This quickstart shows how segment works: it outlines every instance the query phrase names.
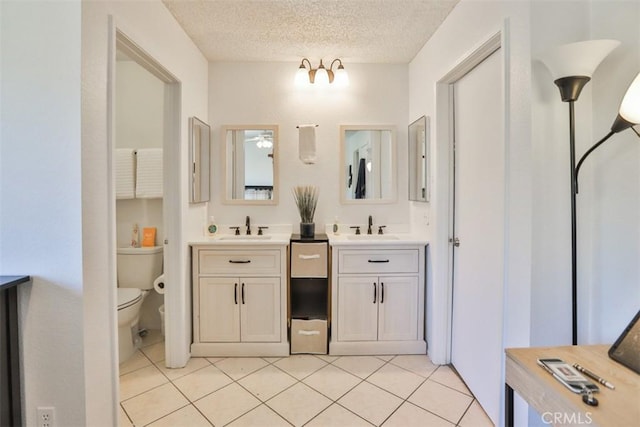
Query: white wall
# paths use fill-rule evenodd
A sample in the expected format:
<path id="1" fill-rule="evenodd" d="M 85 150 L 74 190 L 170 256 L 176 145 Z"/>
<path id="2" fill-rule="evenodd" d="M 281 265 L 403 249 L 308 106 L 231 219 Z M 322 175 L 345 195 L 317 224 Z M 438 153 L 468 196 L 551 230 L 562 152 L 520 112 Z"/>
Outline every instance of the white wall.
<path id="1" fill-rule="evenodd" d="M 85 426 L 85 379 L 83 299 L 83 272 L 81 166 L 80 39 L 81 23 L 80 2 L 64 2 L 0 2 L 0 32 L 2 41 L 0 114 L 2 118 L 0 133 L 0 274 L 32 275 L 32 284 L 21 286 L 19 291 L 24 415 L 23 423 L 34 426 L 37 406 L 55 406 L 58 426 Z M 109 352 L 103 347 L 98 350 Z"/>
<path id="2" fill-rule="evenodd" d="M 637 224 L 640 213 L 640 175 L 639 168 L 640 150 L 637 137 L 629 130 L 614 136 L 591 155 L 582 166 L 577 201 L 578 235 L 578 343 L 612 343 L 631 319 L 640 305 L 640 269 L 640 231 Z M 532 345 L 557 345 L 571 343 L 571 320 L 570 193 L 569 182 L 568 105 L 563 103 L 547 69 L 538 61 L 533 61 L 534 98 L 533 102 L 534 172 L 534 255 L 532 317 Z M 608 132 L 627 86 L 640 69 L 640 3 L 620 1 L 595 2 L 559 2 L 535 4 L 532 10 L 532 51 L 534 56 L 556 45 L 589 39 L 606 38 L 619 40 L 623 43 L 601 63 L 576 103 L 576 155 L 578 159 L 594 143 Z M 562 17 L 571 14 L 576 18 L 568 21 Z"/>
<path id="3" fill-rule="evenodd" d="M 355 125 L 364 124 L 396 126 L 398 165 L 407 165 L 407 101 L 408 86 L 406 65 L 351 64 L 342 59 L 350 78 L 350 86 L 344 89 L 333 88 L 324 91 L 296 88 L 293 82 L 299 63 L 210 63 L 209 84 L 209 123 L 212 129 L 212 200 L 210 212 L 220 224 L 244 224 L 245 215 L 251 215 L 252 224 L 293 224 L 295 232 L 300 221 L 290 189 L 296 185 L 312 184 L 319 186 L 320 194 L 315 220 L 316 230 L 324 229 L 324 223 L 332 223 L 336 215 L 342 223 L 367 223 L 367 215 L 373 215 L 375 224 L 409 224 L 406 173 L 398 173 L 397 202 L 392 204 L 341 205 L 339 184 L 340 160 L 340 125 Z M 280 193 L 278 206 L 241 206 L 224 204 L 221 124 L 279 124 Z M 305 166 L 298 158 L 298 132 L 295 126 L 309 123 L 319 124 L 316 130 L 317 163 Z M 319 58 L 311 58 L 313 64 L 319 63 Z"/>
<path id="4" fill-rule="evenodd" d="M 168 351 L 167 358 L 184 362 L 189 347 L 190 333 L 188 248 L 185 242 L 201 232 L 201 227 L 197 224 L 204 215 L 205 204 L 189 205 L 188 200 L 188 118 L 192 116 L 207 117 L 207 62 L 160 1 L 130 2 L 102 1 L 98 2 L 83 2 L 82 15 L 82 107 L 83 225 L 84 245 L 85 337 L 87 397 L 87 419 L 84 425 L 99 426 L 115 426 L 117 402 L 114 397 L 117 386 L 117 348 L 112 348 L 106 337 L 115 334 L 115 314 L 112 310 L 115 305 L 115 207 L 109 181 L 109 138 L 108 115 L 113 113 L 108 104 L 109 45 L 116 35 L 111 32 L 110 16 L 117 27 L 179 80 L 180 125 L 179 156 L 176 163 L 181 169 L 171 172 L 180 180 L 177 206 L 180 223 L 169 237 L 180 249 L 174 258 L 179 259 L 179 269 L 165 296 L 175 298 L 174 303 L 185 309 L 175 314 L 167 331 L 179 339 L 177 351 Z M 112 394 L 105 391 L 105 384 L 110 384 Z"/>

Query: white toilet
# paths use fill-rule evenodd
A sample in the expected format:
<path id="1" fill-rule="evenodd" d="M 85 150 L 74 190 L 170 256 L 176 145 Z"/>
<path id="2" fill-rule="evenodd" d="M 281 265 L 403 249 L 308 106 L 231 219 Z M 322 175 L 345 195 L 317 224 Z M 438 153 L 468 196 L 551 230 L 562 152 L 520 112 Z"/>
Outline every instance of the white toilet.
<path id="1" fill-rule="evenodd" d="M 141 306 L 146 296 L 154 287 L 153 281 L 163 273 L 163 246 L 135 248 L 129 247 L 117 249 L 117 277 L 118 287 L 117 292 L 118 310 L 119 359 L 120 363 L 131 357 L 136 350 L 139 341 L 138 330 L 138 323 Z"/>

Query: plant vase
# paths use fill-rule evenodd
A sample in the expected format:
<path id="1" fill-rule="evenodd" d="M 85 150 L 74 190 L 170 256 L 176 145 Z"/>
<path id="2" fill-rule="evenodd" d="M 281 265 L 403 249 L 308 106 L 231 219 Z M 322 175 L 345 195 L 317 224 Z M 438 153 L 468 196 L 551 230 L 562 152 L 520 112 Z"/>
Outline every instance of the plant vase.
<path id="1" fill-rule="evenodd" d="M 313 220 L 318 199 L 318 189 L 314 186 L 297 186 L 292 189 L 295 202 L 300 215 L 300 236 L 303 238 L 313 238 L 315 234 L 315 224 Z"/>
<path id="2" fill-rule="evenodd" d="M 313 238 L 315 234 L 315 223 L 302 223 L 301 221 L 300 226 L 300 236 L 303 238 Z"/>

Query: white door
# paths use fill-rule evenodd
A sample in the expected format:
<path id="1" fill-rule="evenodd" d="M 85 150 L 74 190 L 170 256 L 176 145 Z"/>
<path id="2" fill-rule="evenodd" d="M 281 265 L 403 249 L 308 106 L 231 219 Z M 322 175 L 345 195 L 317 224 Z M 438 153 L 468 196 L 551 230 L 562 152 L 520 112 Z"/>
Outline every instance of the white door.
<path id="1" fill-rule="evenodd" d="M 338 279 L 338 307 L 337 320 L 335 324 L 337 328 L 337 336 L 339 341 L 377 341 L 378 317 L 378 298 L 377 277 L 372 277 L 362 276 L 360 277 L 342 277 Z"/>
<path id="2" fill-rule="evenodd" d="M 418 314 L 418 277 L 379 277 L 379 316 L 378 339 L 383 341 L 417 340 Z"/>
<path id="3" fill-rule="evenodd" d="M 242 342 L 280 342 L 280 277 L 274 278 L 240 278 L 240 285 L 241 321 L 240 326 Z"/>
<path id="4" fill-rule="evenodd" d="M 240 307 L 239 282 L 237 278 L 201 278 L 199 281 L 199 329 L 200 341 L 205 342 L 236 342 L 240 341 Z"/>
<path id="5" fill-rule="evenodd" d="M 503 354 L 503 298 L 505 174 L 504 167 L 504 147 L 502 50 L 497 50 L 453 85 L 454 125 L 454 238 L 459 239 L 459 246 L 454 246 L 453 279 L 452 362 L 455 367 L 494 423 L 498 424 L 500 416 L 501 377 Z"/>

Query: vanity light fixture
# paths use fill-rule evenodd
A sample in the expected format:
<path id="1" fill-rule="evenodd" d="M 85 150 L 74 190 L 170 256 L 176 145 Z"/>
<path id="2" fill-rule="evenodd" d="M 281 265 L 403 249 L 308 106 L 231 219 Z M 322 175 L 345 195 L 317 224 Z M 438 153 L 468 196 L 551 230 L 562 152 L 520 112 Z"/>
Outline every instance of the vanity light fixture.
<path id="1" fill-rule="evenodd" d="M 562 101 L 569 103 L 569 116 L 570 136 L 569 140 L 570 152 L 571 198 L 572 288 L 572 344 L 576 345 L 578 340 L 577 321 L 577 240 L 576 197 L 578 190 L 578 171 L 586 157 L 614 134 L 631 127 L 637 133 L 633 126 L 640 123 L 640 72 L 635 78 L 627 90 L 620 107 L 619 112 L 608 134 L 583 154 L 576 166 L 575 155 L 575 128 L 574 103 L 579 97 L 581 90 L 589 82 L 594 71 L 610 52 L 614 50 L 621 42 L 614 40 L 592 40 L 558 46 L 547 53 L 541 60 L 551 72 L 554 82 L 559 88 Z"/>
<path id="2" fill-rule="evenodd" d="M 296 74 L 295 79 L 296 86 L 303 86 L 307 84 L 317 84 L 321 86 L 327 86 L 330 84 L 334 84 L 338 87 L 344 87 L 349 85 L 349 80 L 348 75 L 340 59 L 334 59 L 331 63 L 329 69 L 326 69 L 321 59 L 318 68 L 314 69 L 307 58 L 303 58 Z M 336 71 L 333 71 L 333 67 L 337 62 L 338 64 Z M 305 64 L 305 60 L 308 65 L 308 70 Z"/>

